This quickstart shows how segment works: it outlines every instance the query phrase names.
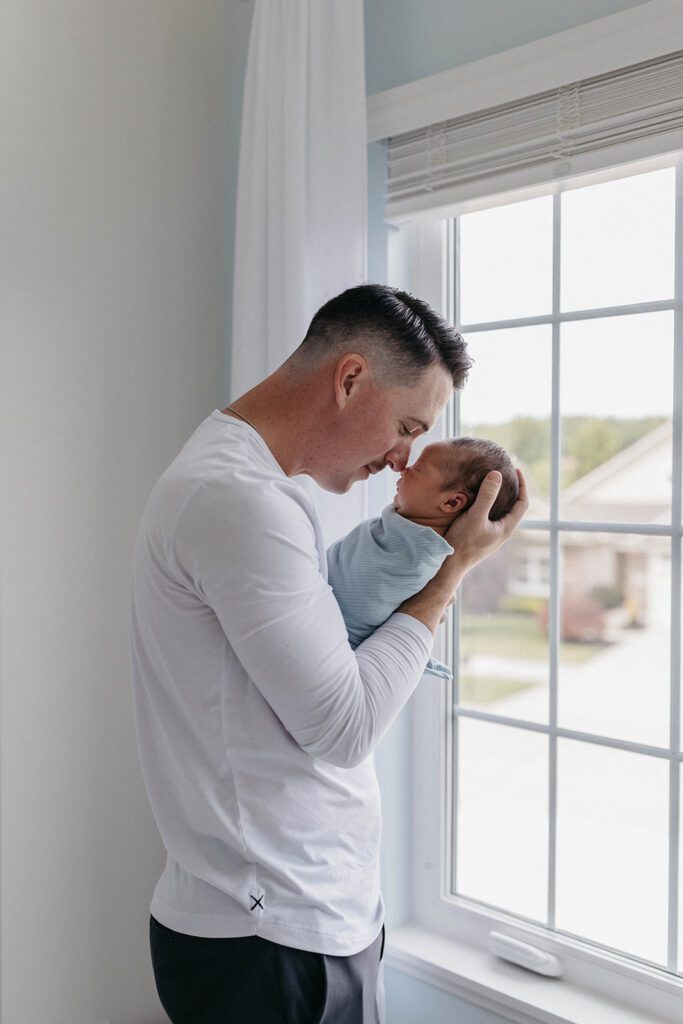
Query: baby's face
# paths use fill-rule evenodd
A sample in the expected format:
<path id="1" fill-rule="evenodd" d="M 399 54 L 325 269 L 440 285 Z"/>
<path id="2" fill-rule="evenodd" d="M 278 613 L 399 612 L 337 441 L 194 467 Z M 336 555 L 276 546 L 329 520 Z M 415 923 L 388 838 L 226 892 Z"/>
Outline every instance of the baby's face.
<path id="1" fill-rule="evenodd" d="M 457 487 L 445 491 L 446 478 L 444 466 L 445 453 L 449 451 L 448 442 L 436 442 L 425 447 L 416 462 L 401 472 L 393 507 L 401 514 L 409 518 L 430 517 L 449 514 L 449 507 L 444 503 Z M 456 514 L 459 509 L 453 508 L 452 515 Z"/>

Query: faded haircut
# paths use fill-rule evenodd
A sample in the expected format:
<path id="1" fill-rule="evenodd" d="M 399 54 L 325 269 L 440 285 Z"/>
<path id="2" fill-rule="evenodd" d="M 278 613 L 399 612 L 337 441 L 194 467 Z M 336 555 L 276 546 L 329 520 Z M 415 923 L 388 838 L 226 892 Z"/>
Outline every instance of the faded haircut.
<path id="1" fill-rule="evenodd" d="M 332 354 L 342 356 L 344 352 L 356 350 L 367 358 L 379 387 L 384 389 L 413 386 L 431 364 L 440 364 L 450 375 L 455 389 L 462 389 L 472 364 L 464 339 L 450 324 L 427 303 L 404 291 L 381 284 L 367 284 L 351 288 L 326 302 L 313 317 L 305 337 L 288 361 L 290 368 L 298 369 L 316 366 Z"/>
<path id="2" fill-rule="evenodd" d="M 458 487 L 467 494 L 468 499 L 465 509 L 470 507 L 476 498 L 480 486 L 487 474 L 494 470 L 500 471 L 502 476 L 501 488 L 489 514 L 489 520 L 498 520 L 508 513 L 518 498 L 519 490 L 519 481 L 510 457 L 500 445 L 487 439 L 475 437 L 458 437 L 449 441 L 450 449 L 443 457 L 447 483 L 443 486 L 445 491 Z"/>

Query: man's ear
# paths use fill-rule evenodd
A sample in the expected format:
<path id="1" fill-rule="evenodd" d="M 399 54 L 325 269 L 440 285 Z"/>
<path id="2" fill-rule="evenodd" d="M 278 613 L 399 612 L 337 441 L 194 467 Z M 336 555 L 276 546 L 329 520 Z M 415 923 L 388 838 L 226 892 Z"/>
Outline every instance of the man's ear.
<path id="1" fill-rule="evenodd" d="M 355 353 L 347 353 L 336 365 L 334 376 L 335 396 L 336 404 L 341 408 L 345 405 L 360 380 L 368 371 L 367 361 L 362 355 Z"/>
<path id="2" fill-rule="evenodd" d="M 444 514 L 450 515 L 454 515 L 462 511 L 467 506 L 468 496 L 463 492 L 456 491 L 448 493 L 440 503 L 439 508 Z"/>

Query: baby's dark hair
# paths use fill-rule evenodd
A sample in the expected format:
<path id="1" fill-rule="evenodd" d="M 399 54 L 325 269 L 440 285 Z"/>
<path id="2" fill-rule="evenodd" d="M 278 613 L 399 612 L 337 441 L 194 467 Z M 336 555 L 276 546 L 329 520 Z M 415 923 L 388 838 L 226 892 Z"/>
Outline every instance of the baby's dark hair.
<path id="1" fill-rule="evenodd" d="M 519 481 L 510 457 L 501 446 L 490 440 L 474 437 L 459 437 L 451 440 L 452 450 L 452 463 L 449 457 L 445 469 L 448 481 L 444 489 L 447 490 L 457 486 L 463 488 L 469 498 L 465 508 L 469 508 L 476 498 L 479 487 L 488 473 L 494 470 L 500 471 L 502 476 L 501 488 L 489 514 L 489 520 L 496 520 L 507 514 L 517 500 L 519 491 Z"/>

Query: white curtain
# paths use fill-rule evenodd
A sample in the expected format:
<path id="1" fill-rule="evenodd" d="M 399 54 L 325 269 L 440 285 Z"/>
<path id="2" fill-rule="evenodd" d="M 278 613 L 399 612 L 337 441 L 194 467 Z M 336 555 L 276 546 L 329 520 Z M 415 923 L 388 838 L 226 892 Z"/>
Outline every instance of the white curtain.
<path id="1" fill-rule="evenodd" d="M 230 393 L 233 400 L 275 370 L 299 344 L 315 311 L 328 299 L 351 286 L 365 282 L 367 270 L 367 134 L 362 0 L 256 0 L 250 39 L 243 106 L 237 200 Z M 340 535 L 365 514 L 365 486 L 357 483 L 345 498 L 329 495 L 299 477 L 315 497 L 328 540 Z"/>

